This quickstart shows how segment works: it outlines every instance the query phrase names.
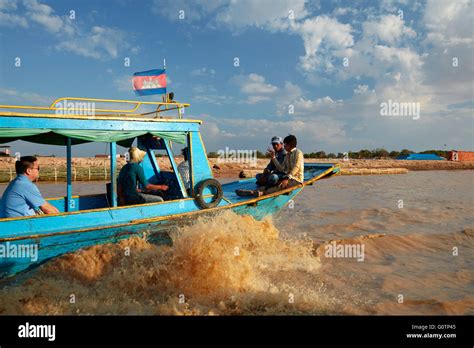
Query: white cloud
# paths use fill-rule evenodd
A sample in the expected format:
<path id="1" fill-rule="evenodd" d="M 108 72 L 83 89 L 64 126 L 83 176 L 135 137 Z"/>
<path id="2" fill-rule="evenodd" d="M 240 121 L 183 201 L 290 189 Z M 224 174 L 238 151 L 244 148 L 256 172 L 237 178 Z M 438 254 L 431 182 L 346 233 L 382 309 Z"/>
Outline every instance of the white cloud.
<path id="1" fill-rule="evenodd" d="M 214 76 L 216 73 L 217 72 L 213 69 L 209 69 L 205 67 L 200 68 L 194 69 L 191 71 L 191 75 L 194 76 L 201 76 L 199 77 L 206 76 Z"/>
<path id="2" fill-rule="evenodd" d="M 247 75 L 242 75 L 234 77 L 233 80 L 240 87 L 241 93 L 245 94 L 247 97 L 246 103 L 251 104 L 255 104 L 264 101 L 270 100 L 273 95 L 278 91 L 278 88 L 266 82 L 264 77 L 254 73 Z"/>
<path id="3" fill-rule="evenodd" d="M 17 6 L 17 2 L 16 4 L 15 0 L 0 0 L 0 11 L 3 10 L 16 10 Z"/>
<path id="4" fill-rule="evenodd" d="M 370 105 L 376 105 L 377 103 L 377 97 L 376 93 L 374 89 L 370 90 L 368 85 L 357 85 L 353 92 L 354 93 L 350 101 L 351 107 L 350 105 L 351 110 L 353 107 L 357 108 L 358 107 Z M 355 109 L 352 110 L 355 111 Z"/>
<path id="5" fill-rule="evenodd" d="M 474 19 L 473 1 L 458 0 L 449 2 L 441 1 L 427 1 L 423 18 L 423 23 L 427 29 L 426 37 L 423 43 L 428 54 L 424 60 L 423 72 L 425 84 L 429 85 L 432 98 L 432 107 L 439 111 L 437 115 L 451 114 L 455 111 L 448 108 L 452 104 L 461 104 L 474 99 L 473 77 L 474 73 L 474 42 L 472 34 Z M 463 110 L 465 114 L 472 116 L 472 109 L 468 110 Z"/>
<path id="6" fill-rule="evenodd" d="M 242 0 L 238 1 L 232 0 L 217 16 L 217 22 L 223 23 L 235 29 L 244 28 L 248 26 L 253 26 L 272 30 L 288 28 L 291 24 L 293 20 L 299 20 L 309 15 L 305 8 L 305 0 L 261 0 L 257 1 L 249 0 Z"/>
<path id="7" fill-rule="evenodd" d="M 26 92 L 20 91 L 16 89 L 10 88 L 0 88 L 0 102 L 7 104 L 16 104 L 38 106 L 49 106 L 53 102 L 55 98 L 46 96 L 31 92 Z"/>
<path id="8" fill-rule="evenodd" d="M 365 37 L 371 37 L 376 38 L 382 41 L 391 45 L 396 43 L 404 36 L 411 38 L 416 37 L 416 32 L 412 29 L 405 26 L 404 20 L 395 15 L 389 14 L 390 15 L 381 16 L 379 20 L 363 22 L 363 27 Z"/>
<path id="9" fill-rule="evenodd" d="M 23 0 L 24 13 L 20 13 L 16 2 L 8 0 L 0 0 L 0 25 L 11 26 L 19 26 L 25 28 L 29 27 L 31 23 L 35 23 L 53 35 L 52 38 L 58 41 L 54 47 L 59 50 L 65 51 L 90 58 L 99 59 L 117 58 L 120 52 L 127 50 L 132 54 L 136 54 L 140 51 L 138 46 L 133 47 L 127 40 L 130 35 L 121 30 L 104 26 L 94 26 L 88 29 L 74 24 L 67 16 L 58 16 L 55 11 L 51 6 L 41 3 L 37 0 Z"/>
<path id="10" fill-rule="evenodd" d="M 226 117 L 213 118 L 209 117 L 205 119 L 206 126 L 214 130 L 212 137 L 213 143 L 224 144 L 237 148 L 242 148 L 242 144 L 247 144 L 246 147 L 255 146 L 261 149 L 266 146 L 271 138 L 276 134 L 283 136 L 290 134 L 295 134 L 298 139 L 298 147 L 309 152 L 314 150 L 315 146 L 338 144 L 344 143 L 346 134 L 344 129 L 345 123 L 339 120 L 333 118 L 322 116 L 314 116 L 310 118 L 298 117 L 294 117 L 283 119 L 275 119 L 270 116 L 266 118 L 224 118 Z M 230 137 L 226 134 L 239 134 L 239 137 Z"/>
<path id="11" fill-rule="evenodd" d="M 423 64 L 422 57 L 415 52 L 409 48 L 399 48 L 377 45 L 376 44 L 373 51 L 374 57 L 383 65 L 392 67 L 395 66 L 399 68 L 400 70 L 405 71 L 415 72 L 419 70 Z M 414 74 L 413 78 L 419 78 L 418 74 Z"/>
<path id="12" fill-rule="evenodd" d="M 266 101 L 271 100 L 272 99 L 268 96 L 258 95 L 250 95 L 252 96 L 248 96 L 246 102 L 248 104 L 255 104 Z"/>
<path id="13" fill-rule="evenodd" d="M 371 19 L 362 23 L 361 37 L 345 50 L 337 50 L 331 51 L 325 48 L 316 63 L 327 63 L 309 67 L 315 70 L 305 69 L 307 77 L 310 82 L 318 80 L 320 72 L 331 74 L 331 78 L 337 81 L 347 81 L 353 78 L 359 79 L 369 77 L 374 79 L 374 93 L 362 100 L 361 95 L 363 91 L 360 87 L 354 91 L 353 101 L 363 105 L 374 104 L 392 98 L 402 99 L 408 101 L 424 102 L 428 105 L 432 98 L 428 96 L 430 89 L 423 85 L 425 77 L 423 67 L 426 54 L 418 54 L 414 48 L 409 46 L 406 41 L 414 38 L 417 34 L 410 28 L 406 27 L 404 21 L 393 15 L 384 15 L 375 19 Z M 346 40 L 339 39 L 340 47 L 348 46 L 350 31 L 346 31 Z M 348 66 L 344 67 L 342 63 L 344 58 L 348 59 Z M 331 59 L 337 63 L 337 69 L 331 64 Z"/>
<path id="14" fill-rule="evenodd" d="M 334 15 L 337 16 L 344 16 L 349 14 L 353 16 L 359 13 L 359 12 L 356 8 L 344 7 L 337 7 L 333 12 Z"/>
<path id="15" fill-rule="evenodd" d="M 206 145 L 207 150 L 210 151 L 220 148 L 224 144 L 228 145 L 228 139 L 238 139 L 238 135 L 236 135 L 241 133 L 236 129 L 231 130 L 232 128 L 227 126 L 222 119 L 214 117 L 208 114 L 202 114 L 198 115 L 190 115 L 189 117 L 202 120 L 205 126 L 201 128 L 201 132 Z"/>
<path id="16" fill-rule="evenodd" d="M 288 81 L 285 82 L 284 91 L 284 95 L 286 96 L 291 100 L 295 99 L 301 96 L 302 96 L 303 92 L 301 88 L 299 86 Z"/>
<path id="17" fill-rule="evenodd" d="M 277 115 L 281 116 L 288 115 L 289 110 L 290 106 L 294 106 L 297 100 L 303 96 L 303 91 L 299 86 L 288 81 L 286 81 L 284 86 L 281 91 L 277 97 Z"/>
<path id="18" fill-rule="evenodd" d="M 354 16 L 358 14 L 359 12 L 360 11 L 356 8 L 346 7 L 338 7 L 333 11 L 332 12 L 334 16 L 344 16 L 349 15 Z"/>
<path id="19" fill-rule="evenodd" d="M 207 103 L 216 105 L 220 105 L 227 104 L 233 102 L 233 98 L 232 97 L 219 94 L 217 90 L 214 86 L 210 85 L 197 85 L 192 87 L 193 95 L 190 101 L 201 103 Z"/>
<path id="20" fill-rule="evenodd" d="M 128 75 L 124 75 L 115 79 L 114 79 L 113 83 L 117 90 L 121 92 L 130 92 L 133 90 L 132 83 L 132 76 Z M 108 73 L 112 74 L 112 71 Z"/>
<path id="21" fill-rule="evenodd" d="M 349 24 L 325 14 L 308 17 L 309 4 L 301 7 L 303 15 L 290 22 L 279 7 L 282 2 L 275 2 L 275 10 L 263 2 L 256 2 L 253 6 L 244 1 L 225 4 L 209 16 L 209 20 L 238 32 L 250 26 L 267 30 L 285 32 L 300 37 L 304 46 L 304 55 L 300 56 L 299 69 L 309 81 L 339 84 L 348 84 L 352 79 L 365 81 L 353 86 L 353 96 L 342 100 L 330 95 L 309 98 L 300 87 L 289 82 L 279 88 L 270 84 L 260 75 L 240 79 L 241 92 L 247 97 L 246 103 L 254 103 L 275 99 L 276 114 L 286 118 L 272 119 L 244 120 L 220 119 L 215 121 L 220 132 L 237 130 L 251 141 L 251 137 L 262 137 L 280 128 L 296 133 L 307 143 L 309 139 L 323 139 L 328 143 L 342 138 L 347 150 L 354 146 L 369 147 L 383 146 L 397 148 L 401 142 L 408 146 L 437 146 L 432 134 L 438 134 L 445 139 L 449 137 L 440 133 L 439 128 L 456 129 L 450 122 L 465 123 L 473 113 L 466 101 L 473 98 L 472 79 L 474 75 L 472 41 L 473 14 L 471 1 L 438 1 L 416 2 L 384 0 L 376 7 L 370 7 L 359 10 L 355 8 L 339 8 L 332 11 L 332 16 L 340 16 L 346 20 L 351 19 Z M 421 104 L 421 117 L 419 121 L 404 119 L 391 119 L 380 117 L 380 102 L 389 99 L 401 102 L 417 102 Z M 454 142 L 463 143 L 460 138 L 473 131 L 463 130 L 450 138 Z M 452 64 L 453 57 L 459 58 L 459 67 L 454 68 Z M 400 10 L 405 11 L 405 20 L 395 15 Z M 294 108 L 294 114 L 290 115 L 287 108 L 291 104 Z M 348 58 L 349 66 L 343 67 L 343 58 Z M 421 22 L 413 18 L 412 13 L 419 17 L 421 11 Z M 462 105 L 454 110 L 450 105 Z M 322 130 L 315 129 L 322 124 Z M 246 91 L 244 82 L 248 82 Z"/>
<path id="22" fill-rule="evenodd" d="M 333 100 L 330 96 L 327 96 L 313 100 L 301 98 L 296 101 L 295 109 L 295 113 L 302 113 L 306 114 L 310 112 L 315 112 L 323 110 L 332 109 L 340 105 L 342 101 L 340 100 Z"/>
<path id="23" fill-rule="evenodd" d="M 473 23 L 474 19 L 473 2 L 469 0 L 443 1 L 435 0 L 428 0 L 426 4 L 425 12 L 423 17 L 423 21 L 429 31 L 426 38 L 427 42 L 437 45 L 445 47 L 473 43 Z"/>
<path id="24" fill-rule="evenodd" d="M 300 20 L 308 15 L 305 4 L 308 0 L 196 0 L 192 1 L 182 0 L 154 0 L 152 8 L 153 12 L 162 16 L 172 21 L 181 21 L 191 23 L 206 19 L 208 27 L 214 28 L 222 24 L 237 31 L 250 26 L 254 26 L 270 30 L 279 30 L 287 28 L 291 25 L 294 20 Z M 181 19 L 180 15 L 185 17 Z"/>
<path id="25" fill-rule="evenodd" d="M 415 1 L 401 0 L 384 0 L 376 5 L 362 8 L 350 7 L 339 7 L 326 14 L 312 2 L 296 1 L 222 1 L 219 6 L 200 10 L 200 19 L 204 19 L 216 26 L 224 26 L 236 33 L 251 27 L 287 33 L 301 39 L 304 46 L 304 54 L 300 58 L 298 67 L 310 84 L 341 84 L 344 89 L 353 81 L 365 81 L 352 86 L 353 96 L 342 100 L 330 95 L 314 97 L 307 96 L 300 87 L 289 82 L 279 88 L 265 81 L 264 77 L 256 74 L 240 77 L 238 81 L 247 103 L 275 100 L 277 115 L 292 118 L 292 122 L 279 118 L 278 125 L 295 131 L 299 129 L 306 136 L 325 136 L 316 132 L 304 129 L 324 120 L 328 133 L 338 136 L 345 135 L 347 119 L 351 122 L 351 135 L 356 131 L 358 135 L 357 139 L 345 138 L 347 142 L 353 144 L 371 139 L 374 146 L 388 145 L 386 138 L 392 138 L 392 144 L 398 144 L 397 133 L 403 134 L 405 144 L 435 142 L 421 140 L 442 125 L 448 130 L 450 121 L 463 120 L 473 113 L 466 102 L 473 99 L 472 79 L 474 75 L 472 26 L 474 13 L 471 0 L 444 1 L 440 0 Z M 399 119 L 380 118 L 380 102 L 389 99 L 404 102 L 419 102 L 421 106 L 421 121 L 415 124 Z M 255 136 L 261 136 L 260 129 L 274 125 L 272 121 L 260 120 L 254 124 L 244 119 L 239 125 Z M 292 21 L 287 17 L 290 6 L 295 9 L 296 19 Z M 290 103 L 295 109 L 293 116 L 287 114 Z M 454 67 L 452 63 L 454 58 L 458 59 L 460 66 Z M 405 20 L 397 16 L 400 10 L 404 11 Z M 349 66 L 343 67 L 343 58 L 348 58 Z M 221 131 L 227 129 L 227 124 L 218 124 Z M 466 105 L 453 111 L 451 105 Z M 310 10 L 318 15 L 308 16 Z"/>
<path id="26" fill-rule="evenodd" d="M 113 58 L 117 58 L 120 52 L 130 48 L 130 44 L 126 40 L 127 34 L 121 30 L 107 27 L 95 26 L 87 33 L 81 33 L 74 37 L 67 40 L 62 40 L 56 47 L 57 49 L 66 51 L 90 58 L 100 59 Z"/>
<path id="27" fill-rule="evenodd" d="M 277 91 L 278 88 L 270 84 L 266 83 L 265 78 L 257 74 L 251 73 L 242 81 L 241 91 L 246 94 L 272 94 Z"/>
<path id="28" fill-rule="evenodd" d="M 28 28 L 28 23 L 25 18 L 22 17 L 14 14 L 4 13 L 5 12 L 0 12 L 0 26 L 8 26 L 12 27 L 19 26 L 24 28 Z"/>
<path id="29" fill-rule="evenodd" d="M 52 33 L 58 33 L 60 32 L 72 35 L 75 31 L 74 27 L 70 21 L 68 21 L 67 17 L 62 18 L 54 14 L 53 8 L 47 5 L 39 3 L 37 0 L 24 0 L 24 5 L 26 9 L 26 17 L 39 24 L 43 26 L 47 30 Z"/>
<path id="30" fill-rule="evenodd" d="M 182 20 L 184 22 L 193 22 L 201 20 L 204 17 L 216 11 L 220 7 L 228 3 L 228 0 L 195 0 L 191 1 L 183 0 L 154 0 L 153 2 L 152 9 L 153 13 L 158 14 L 172 21 Z M 184 15 L 184 19 L 180 19 L 179 15 Z"/>
<path id="31" fill-rule="evenodd" d="M 0 26 L 7 26 L 12 27 L 19 26 L 24 28 L 28 28 L 28 23 L 26 19 L 18 15 L 10 13 L 9 12 L 17 10 L 17 3 L 13 0 L 0 0 Z"/>
<path id="32" fill-rule="evenodd" d="M 417 8 L 419 5 L 417 1 L 418 0 L 382 0 L 380 3 L 380 10 L 383 12 L 395 12 L 403 8 L 404 10 L 411 2 L 411 4 L 413 8 Z"/>
<path id="33" fill-rule="evenodd" d="M 305 49 L 305 56 L 300 57 L 301 67 L 303 71 L 314 71 L 321 67 L 324 70 L 332 70 L 333 66 L 332 61 L 333 56 L 340 57 L 349 55 L 349 49 L 354 43 L 351 26 L 348 24 L 342 24 L 336 19 L 325 16 L 318 16 L 318 17 L 307 19 L 300 23 L 296 24 L 292 29 L 296 33 L 300 34 L 303 40 Z"/>

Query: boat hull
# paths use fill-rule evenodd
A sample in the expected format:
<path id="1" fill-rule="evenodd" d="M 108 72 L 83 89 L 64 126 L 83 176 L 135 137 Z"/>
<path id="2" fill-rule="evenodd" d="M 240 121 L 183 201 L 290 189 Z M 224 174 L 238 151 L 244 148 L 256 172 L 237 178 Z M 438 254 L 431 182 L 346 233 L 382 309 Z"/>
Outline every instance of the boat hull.
<path id="1" fill-rule="evenodd" d="M 236 195 L 235 190 L 239 188 L 250 189 L 255 188 L 255 178 L 223 184 L 224 198 L 216 208 L 200 209 L 193 198 L 188 198 L 163 202 L 111 208 L 102 208 L 76 211 L 65 213 L 17 218 L 0 219 L 0 279 L 30 270 L 57 256 L 94 245 L 117 242 L 124 238 L 146 235 L 150 241 L 160 244 L 172 244 L 169 234 L 173 229 L 191 223 L 201 216 L 218 213 L 225 210 L 230 210 L 241 215 L 249 215 L 259 220 L 280 210 L 308 185 L 312 184 L 320 179 L 329 177 L 339 172 L 339 166 L 331 164 L 305 164 L 305 181 L 303 185 L 286 189 L 256 198 L 243 198 Z M 13 250 L 31 250 L 29 253 L 10 255 Z M 37 253 L 32 252 L 36 247 Z M 204 199 L 211 200 L 211 196 Z"/>
<path id="2" fill-rule="evenodd" d="M 26 220 L 31 230 L 43 229 L 44 233 L 31 233 L 34 231 L 18 234 L 13 237 L 4 237 L 0 239 L 3 246 L 10 250 L 10 254 L 15 250 L 26 250 L 26 248 L 37 248 L 37 253 L 28 253 L 26 257 L 18 257 L 19 252 L 13 257 L 1 257 L 0 262 L 0 279 L 23 272 L 28 271 L 57 256 L 91 246 L 108 243 L 115 243 L 123 239 L 135 236 L 145 236 L 154 243 L 161 244 L 172 244 L 169 234 L 172 230 L 191 223 L 199 216 L 215 214 L 228 209 L 238 214 L 245 215 L 250 215 L 259 220 L 278 211 L 284 206 L 297 194 L 301 191 L 303 187 L 295 189 L 290 192 L 238 205 L 230 204 L 223 204 L 217 208 L 205 210 L 197 210 L 157 217 L 156 205 L 147 207 L 122 208 L 120 214 L 126 216 L 142 215 L 140 219 L 115 219 L 113 213 L 107 212 L 88 212 L 78 214 L 74 217 L 76 228 L 70 229 L 57 221 L 57 217 L 50 217 L 46 216 L 41 219 L 34 218 Z M 60 231 L 52 231 L 52 227 L 44 228 L 44 226 L 58 225 Z M 181 203 L 184 210 L 184 205 L 194 204 L 194 200 L 185 204 Z M 150 211 L 148 216 L 142 210 Z M 102 226 L 97 226 L 100 220 Z M 167 208 L 173 210 L 172 206 Z M 80 230 L 76 227 L 80 225 Z"/>

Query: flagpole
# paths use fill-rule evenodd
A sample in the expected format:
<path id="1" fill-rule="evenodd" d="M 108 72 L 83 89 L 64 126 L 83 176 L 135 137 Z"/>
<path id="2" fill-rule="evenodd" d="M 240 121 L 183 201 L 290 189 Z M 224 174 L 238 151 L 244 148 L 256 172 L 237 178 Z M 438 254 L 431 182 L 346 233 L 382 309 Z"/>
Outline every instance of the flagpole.
<path id="1" fill-rule="evenodd" d="M 167 102 L 168 100 L 167 93 L 165 93 L 162 97 L 163 102 Z M 163 70 L 166 70 L 166 60 L 167 59 L 163 58 Z M 165 110 L 167 109 L 167 105 L 165 105 Z"/>

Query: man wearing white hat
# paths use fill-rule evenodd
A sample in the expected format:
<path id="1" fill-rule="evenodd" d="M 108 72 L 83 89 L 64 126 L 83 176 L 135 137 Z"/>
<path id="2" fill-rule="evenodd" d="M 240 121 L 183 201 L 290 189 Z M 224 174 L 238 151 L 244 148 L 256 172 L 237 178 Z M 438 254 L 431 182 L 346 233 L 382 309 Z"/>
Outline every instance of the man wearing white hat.
<path id="1" fill-rule="evenodd" d="M 147 153 L 135 147 L 131 147 L 129 150 L 130 160 L 121 170 L 117 179 L 119 190 L 118 188 L 119 195 L 123 204 L 127 205 L 149 203 L 158 202 L 162 202 L 163 198 L 157 195 L 147 194 L 144 193 L 136 187 L 139 182 L 144 190 L 156 191 L 160 190 L 164 191 L 168 190 L 168 185 L 155 185 L 148 182 L 145 176 L 143 169 L 139 164 Z"/>

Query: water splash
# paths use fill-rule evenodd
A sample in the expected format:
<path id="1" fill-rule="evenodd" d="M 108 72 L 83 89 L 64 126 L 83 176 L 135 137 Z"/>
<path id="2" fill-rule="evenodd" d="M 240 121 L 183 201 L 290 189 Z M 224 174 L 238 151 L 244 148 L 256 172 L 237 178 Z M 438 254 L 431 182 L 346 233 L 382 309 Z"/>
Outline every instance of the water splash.
<path id="1" fill-rule="evenodd" d="M 328 310 L 327 305 L 330 301 L 322 300 L 321 285 L 317 283 L 317 274 L 320 264 L 311 239 L 293 239 L 281 235 L 271 220 L 257 221 L 249 216 L 240 216 L 228 211 L 216 216 L 199 218 L 192 226 L 183 227 L 172 233 L 173 246 L 158 246 L 150 243 L 144 238 L 135 237 L 113 244 L 95 246 L 59 257 L 44 265 L 24 283 L 4 288 L 0 293 L 0 314 L 9 314 L 210 314 L 263 314 L 322 313 Z"/>

